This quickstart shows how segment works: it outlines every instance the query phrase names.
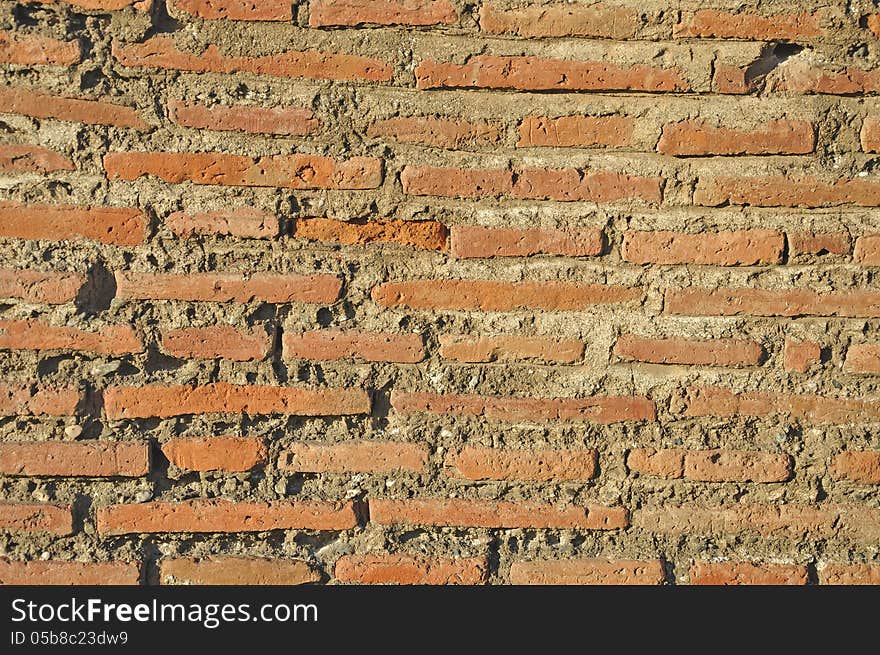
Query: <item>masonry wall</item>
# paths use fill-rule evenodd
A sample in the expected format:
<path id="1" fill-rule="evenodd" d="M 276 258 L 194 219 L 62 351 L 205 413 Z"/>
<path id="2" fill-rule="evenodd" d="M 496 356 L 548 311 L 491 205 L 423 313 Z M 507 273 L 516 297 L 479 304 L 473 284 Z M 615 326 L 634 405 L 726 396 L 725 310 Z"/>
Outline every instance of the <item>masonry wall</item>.
<path id="1" fill-rule="evenodd" d="M 880 583 L 880 180 L 880 17 L 870 1 L 555 2 L 426 0 L 74 0 L 0 2 L 0 298 L 0 581 L 7 583 L 343 582 L 518 583 Z"/>

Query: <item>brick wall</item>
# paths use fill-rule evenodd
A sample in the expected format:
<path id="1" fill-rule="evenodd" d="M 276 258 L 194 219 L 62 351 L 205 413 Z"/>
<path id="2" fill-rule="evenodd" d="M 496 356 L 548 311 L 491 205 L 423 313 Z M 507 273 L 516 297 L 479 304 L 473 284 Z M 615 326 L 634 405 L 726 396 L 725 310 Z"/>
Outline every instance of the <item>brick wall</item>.
<path id="1" fill-rule="evenodd" d="M 1 0 L 0 5 L 0 372 L 0 582 L 115 583 L 880 583 L 880 180 L 880 16 L 868 1 L 561 2 L 425 0 Z"/>

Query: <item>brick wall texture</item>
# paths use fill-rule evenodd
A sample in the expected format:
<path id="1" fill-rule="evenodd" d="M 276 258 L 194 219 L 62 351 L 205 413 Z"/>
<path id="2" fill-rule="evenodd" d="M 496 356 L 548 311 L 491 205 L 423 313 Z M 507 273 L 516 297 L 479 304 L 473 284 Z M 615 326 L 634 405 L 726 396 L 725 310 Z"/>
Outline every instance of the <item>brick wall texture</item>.
<path id="1" fill-rule="evenodd" d="M 868 0 L 556 1 L 533 0 L 0 0 L 0 583 L 45 583 L 828 584 L 880 583 L 880 16 Z"/>

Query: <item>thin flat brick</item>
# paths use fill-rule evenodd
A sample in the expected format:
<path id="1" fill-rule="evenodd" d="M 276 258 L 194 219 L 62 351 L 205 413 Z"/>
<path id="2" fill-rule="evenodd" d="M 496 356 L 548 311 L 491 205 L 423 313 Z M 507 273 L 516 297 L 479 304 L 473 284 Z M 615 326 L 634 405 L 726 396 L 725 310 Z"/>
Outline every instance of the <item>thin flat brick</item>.
<path id="1" fill-rule="evenodd" d="M 871 374 L 880 374 L 880 344 L 853 344 L 848 348 L 844 365 L 844 370 L 854 373 Z"/>
<path id="2" fill-rule="evenodd" d="M 77 296 L 86 282 L 85 276 L 77 273 L 53 272 L 47 272 L 30 269 L 17 270 L 11 269 L 0 269 L 0 298 L 9 299 L 20 299 L 31 303 L 56 305 L 73 301 Z"/>
<path id="3" fill-rule="evenodd" d="M 83 9 L 97 11 L 113 11 L 120 10 L 131 7 L 143 12 L 148 12 L 152 9 L 153 0 L 22 0 L 26 3 L 31 4 L 64 4 L 74 6 Z"/>
<path id="4" fill-rule="evenodd" d="M 80 42 L 76 40 L 68 41 L 61 41 L 56 39 L 35 34 L 27 34 L 15 32 L 8 30 L 0 30 L 0 63 L 27 66 L 35 65 L 70 66 L 79 63 L 82 57 L 82 51 Z"/>
<path id="5" fill-rule="evenodd" d="M 279 235 L 279 221 L 276 215 L 248 207 L 240 207 L 235 209 L 196 213 L 176 212 L 166 217 L 164 223 L 176 236 L 186 238 L 212 235 L 259 239 L 272 239 Z"/>
<path id="6" fill-rule="evenodd" d="M 868 178 L 840 179 L 831 181 L 811 176 L 746 176 L 742 177 L 718 176 L 700 179 L 695 189 L 693 201 L 695 205 L 714 206 L 728 205 L 765 207 L 818 208 L 845 206 L 880 207 L 880 184 Z"/>
<path id="7" fill-rule="evenodd" d="M 64 388 L 5 385 L 0 385 L 0 416 L 26 415 L 73 416 L 82 397 L 81 392 L 75 388 Z"/>
<path id="8" fill-rule="evenodd" d="M 597 558 L 584 559 L 517 561 L 510 565 L 510 583 L 516 585 L 659 585 L 664 583 L 666 578 L 662 560 L 637 561 L 633 560 L 616 560 Z"/>
<path id="9" fill-rule="evenodd" d="M 169 103 L 169 118 L 179 125 L 191 128 L 224 131 L 234 131 L 252 134 L 266 134 L 286 136 L 302 136 L 318 133 L 319 123 L 310 109 L 291 107 L 269 108 L 244 105 L 216 105 L 210 106 L 174 100 Z"/>
<path id="10" fill-rule="evenodd" d="M 200 18 L 212 20 L 219 19 L 251 21 L 290 21 L 294 20 L 293 3 L 289 0 L 170 0 L 168 5 L 172 8 Z"/>
<path id="11" fill-rule="evenodd" d="M 0 88 L 0 112 L 18 114 L 43 119 L 50 119 L 96 125 L 107 125 L 123 128 L 146 129 L 150 126 L 131 107 L 99 101 L 56 96 L 33 89 L 18 87 Z"/>
<path id="12" fill-rule="evenodd" d="M 880 317 L 880 291 L 859 290 L 828 292 L 818 292 L 808 289 L 771 290 L 748 288 L 727 288 L 713 289 L 692 288 L 688 289 L 670 289 L 665 292 L 664 313 L 691 316 L 765 316 L 769 317 L 832 316 L 860 318 L 871 318 Z"/>
<path id="13" fill-rule="evenodd" d="M 213 326 L 201 328 L 187 328 L 163 331 L 161 341 L 163 351 L 175 357 L 186 359 L 226 359 L 234 361 L 247 361 L 264 360 L 271 352 L 273 340 L 273 333 L 264 326 L 245 329 L 237 329 L 232 326 Z"/>
<path id="14" fill-rule="evenodd" d="M 301 218 L 294 220 L 294 236 L 298 238 L 350 245 L 362 245 L 378 243 L 391 243 L 419 249 L 439 251 L 446 249 L 447 231 L 445 225 L 437 221 L 427 220 L 412 221 L 408 220 L 387 219 L 381 220 L 376 219 L 345 221 L 323 218 Z"/>
<path id="15" fill-rule="evenodd" d="M 729 266 L 777 264 L 781 263 L 785 246 L 785 237 L 782 232 L 771 230 L 755 230 L 709 233 L 686 233 L 666 231 L 643 231 L 627 230 L 624 235 L 622 256 L 627 261 L 639 264 L 692 264 Z"/>
<path id="16" fill-rule="evenodd" d="M 661 364 L 742 367 L 759 365 L 763 357 L 763 348 L 759 343 L 747 340 L 726 338 L 712 339 L 693 339 L 678 337 L 652 339 L 629 334 L 624 334 L 619 337 L 614 347 L 614 354 L 625 360 Z"/>
<path id="17" fill-rule="evenodd" d="M 129 586 L 138 585 L 140 581 L 140 564 L 135 562 L 89 562 L 50 560 L 18 561 L 0 557 L 0 585 L 76 586 L 121 585 Z"/>
<path id="18" fill-rule="evenodd" d="M 376 138 L 381 137 L 388 138 L 401 143 L 424 145 L 453 150 L 465 149 L 496 144 L 501 140 L 502 130 L 500 124 L 430 116 L 414 116 L 412 117 L 395 117 L 374 122 L 367 128 L 367 136 Z"/>
<path id="19" fill-rule="evenodd" d="M 419 26 L 446 25 L 458 23 L 458 15 L 450 0 L 309 0 L 309 26 L 314 27 L 337 26 L 355 26 L 367 24 L 382 25 L 398 25 Z"/>
<path id="20" fill-rule="evenodd" d="M 815 365 L 821 363 L 821 344 L 814 342 L 798 342 L 791 339 L 785 339 L 783 355 L 784 366 L 786 370 L 802 373 L 806 373 Z"/>
<path id="21" fill-rule="evenodd" d="M 17 476 L 88 477 L 139 477 L 149 473 L 149 444 L 144 441 L 107 442 L 103 441 L 62 442 L 42 441 L 38 442 L 0 442 L 0 473 Z"/>
<path id="22" fill-rule="evenodd" d="M 583 341 L 575 339 L 557 339 L 539 336 L 531 337 L 509 336 L 485 337 L 471 337 L 467 335 L 440 335 L 440 355 L 447 359 L 471 363 L 483 363 L 524 359 L 533 359 L 555 363 L 568 364 L 579 361 L 583 356 L 585 345 Z"/>
<path id="23" fill-rule="evenodd" d="M 161 585 L 222 585 L 226 586 L 255 585 L 300 585 L 320 582 L 321 574 L 306 562 L 297 560 L 223 556 L 212 556 L 204 558 L 179 558 L 163 559 L 159 563 Z"/>
<path id="24" fill-rule="evenodd" d="M 830 471 L 833 477 L 839 480 L 843 479 L 861 484 L 880 485 L 880 450 L 876 451 L 845 451 L 835 456 L 831 464 Z"/>
<path id="25" fill-rule="evenodd" d="M 248 471 L 265 462 L 267 457 L 267 446 L 262 438 L 246 437 L 212 436 L 191 438 L 175 437 L 163 443 L 160 449 L 170 462 L 180 469 L 192 471 L 216 471 L 237 472 Z"/>
<path id="26" fill-rule="evenodd" d="M 369 473 L 380 474 L 400 471 L 423 472 L 427 464 L 428 456 L 428 449 L 426 445 L 403 442 L 358 440 L 347 442 L 333 443 L 305 442 L 293 444 L 283 452 L 280 459 L 279 468 L 283 470 L 307 473 Z"/>
<path id="27" fill-rule="evenodd" d="M 835 255 L 849 255 L 852 247 L 849 234 L 844 232 L 824 233 L 819 233 L 800 231 L 786 232 L 790 256 L 805 255 L 819 256 L 828 254 Z"/>
<path id="28" fill-rule="evenodd" d="M 489 448 L 467 446 L 458 451 L 447 455 L 445 459 L 446 474 L 451 477 L 472 480 L 520 480 L 546 482 L 589 480 L 595 476 L 598 468 L 598 452 L 592 449 L 578 450 L 567 449 L 553 450 L 548 449 L 520 450 Z"/>
<path id="29" fill-rule="evenodd" d="M 336 561 L 334 572 L 335 579 L 341 582 L 363 584 L 434 585 L 448 585 L 453 584 L 474 585 L 486 583 L 488 564 L 485 557 L 453 559 L 449 558 L 431 558 L 392 554 L 368 554 L 366 555 L 344 555 Z"/>
<path id="30" fill-rule="evenodd" d="M 322 329 L 301 333 L 285 332 L 283 339 L 284 357 L 326 361 L 349 359 L 361 359 L 372 362 L 384 362 L 417 363 L 425 358 L 424 338 L 418 334 L 405 334 L 366 332 L 351 330 Z"/>
<path id="31" fill-rule="evenodd" d="M 776 120 L 767 122 L 753 129 L 740 129 L 728 127 L 714 126 L 700 120 L 689 120 L 665 125 L 657 149 L 661 153 L 676 156 L 751 155 L 789 155 L 808 154 L 814 151 L 816 138 L 814 126 L 808 121 Z"/>
<path id="32" fill-rule="evenodd" d="M 73 533 L 73 520 L 71 507 L 47 504 L 36 504 L 5 502 L 0 502 L 0 532 L 9 533 L 49 534 L 57 536 L 65 536 Z"/>
<path id="33" fill-rule="evenodd" d="M 806 585 L 808 581 L 808 574 L 806 566 L 793 564 L 770 564 L 766 563 L 758 564 L 747 562 L 694 562 L 689 571 L 689 582 L 693 585 Z"/>
<path id="34" fill-rule="evenodd" d="M 821 26 L 821 20 L 818 15 L 805 12 L 784 14 L 764 15 L 748 12 L 733 12 L 710 9 L 701 9 L 689 15 L 686 20 L 676 25 L 674 29 L 674 38 L 693 37 L 771 41 L 811 39 L 823 36 L 824 32 Z"/>
<path id="35" fill-rule="evenodd" d="M 23 172 L 46 173 L 75 170 L 75 166 L 70 159 L 59 153 L 40 146 L 25 144 L 0 144 L 0 172 L 19 173 Z"/>
<path id="36" fill-rule="evenodd" d="M 608 116 L 563 116 L 558 118 L 542 117 L 527 117 L 520 123 L 518 147 L 624 147 L 633 145 L 634 120 L 628 116 L 610 115 Z"/>
<path id="37" fill-rule="evenodd" d="M 557 2 L 546 5 L 505 8 L 499 2 L 482 2 L 480 10 L 480 29 L 489 34 L 509 34 L 529 38 L 577 36 L 616 39 L 627 39 L 635 36 L 642 23 L 638 13 L 634 8 L 616 6 L 608 3 L 571 3 Z"/>
<path id="38" fill-rule="evenodd" d="M 828 585 L 880 585 L 880 564 L 844 564 L 828 564 L 824 567 L 818 569 L 821 584 Z"/>
<path id="39" fill-rule="evenodd" d="M 99 331 L 94 331 L 62 326 L 54 326 L 42 320 L 0 320 L 0 350 L 34 350 L 38 351 L 59 350 L 93 353 L 107 355 L 122 355 L 142 352 L 145 346 L 137 334 L 129 325 L 111 325 L 102 327 Z"/>
<path id="40" fill-rule="evenodd" d="M 25 204 L 11 202 L 0 202 L 0 237 L 22 239 L 59 241 L 85 239 L 118 246 L 135 246 L 144 242 L 147 220 L 142 211 L 132 208 L 87 207 L 63 205 Z"/>
<path id="41" fill-rule="evenodd" d="M 555 230 L 537 229 L 490 228 L 478 226 L 453 226 L 450 231 L 450 253 L 456 258 L 520 257 L 541 254 L 572 256 L 597 256 L 602 254 L 604 246 L 604 232 L 598 228 L 575 228 Z"/>

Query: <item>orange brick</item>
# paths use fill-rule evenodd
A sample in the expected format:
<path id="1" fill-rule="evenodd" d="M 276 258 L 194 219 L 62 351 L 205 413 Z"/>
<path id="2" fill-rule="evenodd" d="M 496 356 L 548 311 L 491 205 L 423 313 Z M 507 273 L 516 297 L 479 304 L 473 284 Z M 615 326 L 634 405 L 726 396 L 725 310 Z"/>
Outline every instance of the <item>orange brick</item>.
<path id="1" fill-rule="evenodd" d="M 294 220 L 294 234 L 297 238 L 338 243 L 346 245 L 359 245 L 375 243 L 393 243 L 426 250 L 444 250 L 446 246 L 447 232 L 445 225 L 436 221 L 373 220 L 355 221 L 342 221 L 324 218 L 303 218 Z"/>
<path id="2" fill-rule="evenodd" d="M 144 242 L 147 219 L 140 210 L 132 208 L 87 207 L 63 205 L 24 204 L 12 202 L 0 202 L 0 237 L 7 238 L 60 241 L 86 239 L 119 246 L 135 246 Z"/>
<path id="3" fill-rule="evenodd" d="M 621 255 L 627 261 L 640 264 L 697 264 L 730 266 L 737 265 L 781 264 L 785 245 L 785 238 L 782 232 L 770 230 L 757 230 L 711 233 L 686 233 L 663 231 L 650 232 L 629 230 L 625 232 Z"/>
<path id="4" fill-rule="evenodd" d="M 482 363 L 523 359 L 531 359 L 564 364 L 577 362 L 582 358 L 585 346 L 584 342 L 576 339 L 565 339 L 559 340 L 549 337 L 525 337 L 513 336 L 479 337 L 474 338 L 466 335 L 441 335 L 439 339 L 441 356 L 448 359 L 471 363 Z"/>
<path id="5" fill-rule="evenodd" d="M 497 144 L 501 138 L 502 128 L 496 123 L 479 122 L 457 119 L 428 116 L 414 116 L 412 117 L 395 117 L 374 122 L 367 128 L 367 136 L 391 138 L 397 142 L 431 146 L 447 149 L 463 149 Z"/>
<path id="6" fill-rule="evenodd" d="M 364 24 L 426 26 L 444 24 L 455 24 L 458 20 L 458 15 L 450 0 L 309 0 L 309 25 L 313 27 L 334 26 L 355 26 Z"/>
<path id="7" fill-rule="evenodd" d="M 310 109 L 289 107 L 267 108 L 244 105 L 216 105 L 210 106 L 174 100 L 169 103 L 169 118 L 179 125 L 190 128 L 225 131 L 235 131 L 253 134 L 267 134 L 287 136 L 302 136 L 318 133 L 319 124 Z M 288 10 L 291 4 L 287 3 Z"/>
<path id="8" fill-rule="evenodd" d="M 61 41 L 56 39 L 35 34 L 27 34 L 4 30 L 0 30 L 0 63 L 21 65 L 25 66 L 36 65 L 68 66 L 80 63 L 82 56 L 80 41 Z"/>
<path id="9" fill-rule="evenodd" d="M 763 16 L 759 14 L 746 12 L 732 12 L 709 9 L 697 10 L 684 21 L 675 26 L 674 33 L 675 38 L 695 37 L 770 41 L 807 39 L 821 37 L 824 33 L 819 16 L 806 12 Z"/>
<path id="10" fill-rule="evenodd" d="M 468 585 L 485 584 L 488 566 L 485 558 L 464 558 L 460 559 L 415 557 L 406 555 L 384 554 L 375 555 L 346 555 L 339 558 L 335 565 L 334 577 L 341 582 L 364 584 L 439 585 L 461 584 Z"/>
<path id="11" fill-rule="evenodd" d="M 427 464 L 428 450 L 426 445 L 403 442 L 359 441 L 334 443 L 306 442 L 294 443 L 282 453 L 279 466 L 283 470 L 310 473 L 371 473 L 380 474 L 400 471 L 423 472 Z"/>
<path id="12" fill-rule="evenodd" d="M 793 256 L 800 255 L 823 255 L 827 254 L 838 255 L 848 255 L 851 251 L 850 236 L 845 232 L 831 233 L 794 232 L 787 232 L 789 254 Z"/>
<path id="13" fill-rule="evenodd" d="M 626 463 L 629 470 L 643 474 L 662 478 L 677 479 L 684 477 L 684 463 L 685 451 L 678 449 L 637 448 L 627 452 Z"/>
<path id="14" fill-rule="evenodd" d="M 573 256 L 594 256 L 601 255 L 604 247 L 604 232 L 597 228 L 576 228 L 557 230 L 533 229 L 493 228 L 477 226 L 452 226 L 451 231 L 451 253 L 455 258 L 519 257 L 541 254 Z"/>
<path id="15" fill-rule="evenodd" d="M 807 154 L 814 152 L 816 138 L 814 125 L 807 121 L 777 120 L 767 122 L 753 129 L 743 129 L 715 126 L 700 120 L 688 120 L 665 125 L 657 149 L 661 153 L 678 156 L 747 155 L 784 155 Z"/>
<path id="16" fill-rule="evenodd" d="M 30 269 L 21 270 L 5 269 L 0 269 L 0 298 L 9 298 L 20 299 L 30 303 L 45 304 L 63 304 L 74 300 L 86 282 L 85 276 L 75 273 L 53 272 L 47 272 Z"/>
<path id="17" fill-rule="evenodd" d="M 829 564 L 819 570 L 820 584 L 831 585 L 880 585 L 880 564 Z"/>
<path id="18" fill-rule="evenodd" d="M 67 506 L 44 504 L 13 503 L 14 502 L 0 502 L 0 532 L 15 533 L 43 533 L 58 536 L 65 536 L 73 533 L 73 521 L 71 508 Z"/>
<path id="19" fill-rule="evenodd" d="M 792 460 L 788 454 L 774 454 L 751 451 L 711 449 L 687 451 L 684 456 L 684 478 L 696 481 L 719 482 L 725 481 L 769 483 L 788 481 L 792 475 Z"/>
<path id="20" fill-rule="evenodd" d="M 175 235 L 188 238 L 198 235 L 232 236 L 242 238 L 269 239 L 277 237 L 279 233 L 278 216 L 248 207 L 241 207 L 233 210 L 222 210 L 192 214 L 181 212 L 172 213 L 165 220 L 165 224 Z"/>
<path id="21" fill-rule="evenodd" d="M 181 469 L 196 471 L 218 471 L 235 472 L 248 471 L 265 462 L 267 455 L 266 444 L 262 438 L 216 436 L 200 438 L 173 438 L 163 443 L 161 447 L 163 453 L 173 465 Z"/>
<path id="22" fill-rule="evenodd" d="M 790 339 L 786 339 L 784 347 L 784 365 L 787 370 L 802 373 L 806 373 L 813 365 L 821 363 L 821 344 L 814 342 L 797 342 Z"/>
<path id="23" fill-rule="evenodd" d="M 231 326 L 213 326 L 202 328 L 188 328 L 163 331 L 161 344 L 163 351 L 175 357 L 186 359 L 190 358 L 203 359 L 226 359 L 234 361 L 243 361 L 262 360 L 268 357 L 272 349 L 273 335 L 265 326 L 239 330 Z"/>
<path id="24" fill-rule="evenodd" d="M 24 144 L 0 144 L 0 172 L 18 173 L 22 172 L 47 173 L 61 171 L 69 171 L 76 170 L 73 162 L 68 158 L 54 151 L 39 146 Z"/>
<path id="25" fill-rule="evenodd" d="M 854 259 L 863 265 L 874 266 L 880 266 L 880 234 L 867 234 L 859 237 L 856 242 L 854 254 Z"/>
<path id="26" fill-rule="evenodd" d="M 0 385 L 0 416 L 29 415 L 73 416 L 82 396 L 80 392 L 74 388 L 62 388 L 4 385 Z"/>
<path id="27" fill-rule="evenodd" d="M 873 116 L 867 116 L 864 121 L 860 133 L 860 141 L 863 151 L 867 153 L 875 153 L 880 152 L 880 118 Z"/>
<path id="28" fill-rule="evenodd" d="M 662 561 L 658 560 L 636 561 L 593 558 L 589 559 L 517 561 L 512 564 L 510 570 L 510 583 L 517 585 L 656 585 L 663 584 L 666 578 Z"/>
<path id="29" fill-rule="evenodd" d="M 224 556 L 213 556 L 199 559 L 182 558 L 164 559 L 160 561 L 160 584 L 165 585 L 183 584 L 188 585 L 264 585 L 299 585 L 320 582 L 321 576 L 319 572 L 311 568 L 307 562 L 295 560 L 281 560 Z"/>
<path id="30" fill-rule="evenodd" d="M 0 88 L 0 112 L 19 114 L 36 118 L 76 122 L 94 125 L 106 125 L 124 128 L 147 129 L 148 125 L 133 108 L 120 105 L 78 98 L 59 97 L 33 89 L 17 87 Z"/>
<path id="31" fill-rule="evenodd" d="M 580 450 L 519 450 L 488 448 L 467 446 L 458 451 L 447 455 L 445 459 L 446 473 L 449 477 L 473 480 L 521 480 L 545 482 L 587 480 L 596 476 L 598 465 L 598 452 L 592 449 Z"/>
<path id="32" fill-rule="evenodd" d="M 89 562 L 50 560 L 16 561 L 0 557 L 0 585 L 39 585 L 43 586 L 108 585 L 138 585 L 140 580 L 140 567 L 139 563 L 119 562 Z"/>
<path id="33" fill-rule="evenodd" d="M 36 3 L 41 4 L 65 4 L 88 10 L 105 11 L 111 11 L 124 9 L 128 7 L 133 7 L 138 10 L 144 12 L 149 12 L 152 7 L 153 0 L 24 0 L 25 3 L 32 4 Z"/>
<path id="34" fill-rule="evenodd" d="M 848 348 L 844 366 L 844 370 L 854 373 L 875 374 L 880 374 L 880 344 L 853 344 Z"/>
<path id="35" fill-rule="evenodd" d="M 634 8 L 616 6 L 606 3 L 574 4 L 559 2 L 547 5 L 504 8 L 497 2 L 483 2 L 480 9 L 480 28 L 488 34 L 512 34 L 526 38 L 577 36 L 617 39 L 633 38 L 641 24 L 638 12 Z"/>
<path id="36" fill-rule="evenodd" d="M 763 347 L 758 343 L 746 340 L 721 338 L 717 339 L 660 338 L 656 339 L 640 337 L 636 335 L 624 334 L 619 337 L 614 348 L 614 354 L 625 360 L 661 364 L 738 367 L 759 365 L 763 357 Z"/>
<path id="37" fill-rule="evenodd" d="M 64 442 L 41 441 L 37 442 L 0 442 L 0 470 L 3 474 L 23 476 L 139 477 L 149 474 L 149 444 L 144 441 L 114 442 L 98 441 Z"/>
<path id="38" fill-rule="evenodd" d="M 126 325 L 112 325 L 102 327 L 99 332 L 82 330 L 78 328 L 51 325 L 41 320 L 0 320 L 0 350 L 61 350 L 94 353 L 108 355 L 120 355 L 143 352 L 144 345 L 134 330 Z"/>
<path id="39" fill-rule="evenodd" d="M 695 205 L 714 206 L 729 205 L 767 207 L 792 207 L 819 208 L 851 205 L 855 206 L 872 207 L 880 205 L 880 185 L 869 178 L 841 179 L 830 181 L 811 176 L 751 176 L 741 177 L 720 176 L 700 179 L 695 189 L 693 201 Z"/>
<path id="40" fill-rule="evenodd" d="M 423 360 L 425 356 L 423 336 L 416 334 L 401 334 L 364 332 L 353 330 L 320 329 L 298 334 L 286 332 L 283 337 L 284 357 L 326 361 L 349 359 L 361 359 L 372 362 L 386 362 L 415 363 Z"/>
<path id="41" fill-rule="evenodd" d="M 691 567 L 689 573 L 690 585 L 805 585 L 809 582 L 806 566 L 793 564 L 758 564 L 747 562 L 695 562 Z"/>
<path id="42" fill-rule="evenodd" d="M 843 479 L 862 484 L 880 484 L 880 451 L 845 451 L 835 456 L 830 469 L 832 476 L 836 479 Z"/>
<path id="43" fill-rule="evenodd" d="M 520 123 L 518 147 L 595 147 L 599 146 L 614 147 L 624 147 L 633 145 L 633 137 L 634 121 L 631 117 L 611 115 L 612 116 L 565 116 L 557 118 L 543 117 L 527 117 Z"/>
<path id="44" fill-rule="evenodd" d="M 831 316 L 862 318 L 880 317 L 880 292 L 862 290 L 827 292 L 818 292 L 808 289 L 769 290 L 749 288 L 728 288 L 712 289 L 693 288 L 677 290 L 666 290 L 663 313 L 694 316 L 766 316 L 770 317 Z"/>
<path id="45" fill-rule="evenodd" d="M 292 21 L 294 17 L 291 0 L 260 0 L 256 2 L 249 0 L 170 0 L 169 7 L 204 19 L 219 19 L 257 21 Z"/>

